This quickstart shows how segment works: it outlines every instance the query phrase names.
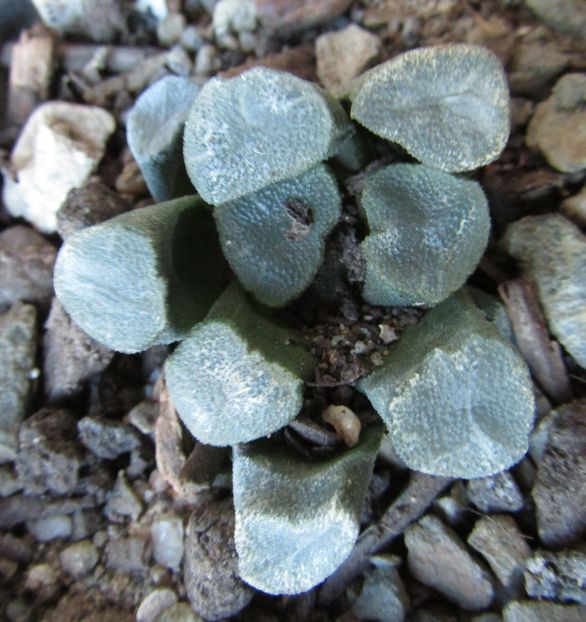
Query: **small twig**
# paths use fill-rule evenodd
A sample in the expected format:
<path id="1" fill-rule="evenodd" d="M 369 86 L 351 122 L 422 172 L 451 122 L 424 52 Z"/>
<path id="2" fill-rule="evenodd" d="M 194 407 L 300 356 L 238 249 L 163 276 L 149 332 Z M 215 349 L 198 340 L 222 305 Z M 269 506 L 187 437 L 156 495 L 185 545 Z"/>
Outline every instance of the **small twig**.
<path id="1" fill-rule="evenodd" d="M 378 522 L 368 528 L 362 533 L 350 555 L 337 571 L 326 580 L 319 591 L 319 602 L 323 605 L 328 605 L 340 595 L 349 584 L 365 570 L 372 555 L 384 549 L 396 538 L 401 535 L 410 524 L 420 518 L 436 497 L 447 488 L 453 479 L 445 477 L 437 477 L 416 472 L 412 472 L 409 482 L 401 494 L 390 506 Z"/>

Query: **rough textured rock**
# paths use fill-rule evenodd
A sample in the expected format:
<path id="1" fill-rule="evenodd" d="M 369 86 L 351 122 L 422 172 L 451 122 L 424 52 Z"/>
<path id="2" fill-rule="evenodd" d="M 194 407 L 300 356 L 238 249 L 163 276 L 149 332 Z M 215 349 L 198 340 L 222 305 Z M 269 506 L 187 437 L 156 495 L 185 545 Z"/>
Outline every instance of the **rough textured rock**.
<path id="1" fill-rule="evenodd" d="M 129 210 L 130 206 L 121 196 L 100 182 L 91 181 L 82 188 L 74 188 L 69 192 L 65 201 L 57 213 L 57 231 L 64 240 L 70 235 L 85 228 L 102 222 L 119 215 Z"/>
<path id="2" fill-rule="evenodd" d="M 369 303 L 379 305 L 435 305 L 460 288 L 476 267 L 486 247 L 490 229 L 490 222 L 487 200 L 481 188 L 476 182 L 455 177 L 433 168 L 415 164 L 396 164 L 383 168 L 366 178 L 361 198 L 361 204 L 368 220 L 369 234 L 361 245 L 366 264 L 363 296 Z"/>
<path id="3" fill-rule="evenodd" d="M 524 504 L 523 496 L 511 474 L 508 472 L 502 472 L 487 478 L 469 480 L 467 484 L 467 498 L 471 502 L 480 510 L 487 513 L 500 512 L 516 512 L 522 509 Z"/>
<path id="4" fill-rule="evenodd" d="M 64 2 L 60 0 L 32 0 L 37 10 L 45 23 L 56 30 L 62 35 L 84 36 L 96 42 L 108 42 L 112 41 L 126 30 L 125 12 L 125 3 L 120 0 L 68 0 Z"/>
<path id="5" fill-rule="evenodd" d="M 562 547 L 580 541 L 586 532 L 586 401 L 582 400 L 559 408 L 549 434 L 549 441 L 544 454 L 538 466 L 536 482 L 531 492 L 536 505 L 538 530 L 541 541 L 548 547 Z"/>
<path id="6" fill-rule="evenodd" d="M 97 563 L 99 558 L 99 554 L 95 545 L 88 539 L 83 541 L 74 543 L 61 552 L 59 558 L 64 571 L 75 579 L 79 579 L 87 575 L 94 567 Z"/>
<path id="7" fill-rule="evenodd" d="M 9 311 L 0 315 L 0 385 L 2 389 L 0 393 L 0 463 L 14 460 L 17 453 L 17 436 L 20 424 L 26 415 L 29 401 L 32 377 L 35 363 L 36 347 L 36 311 L 34 306 L 16 303 Z"/>
<path id="8" fill-rule="evenodd" d="M 38 23 L 30 29 L 23 31 L 11 52 L 8 94 L 8 107 L 7 116 L 8 122 L 19 126 L 25 123 L 30 114 L 39 103 L 49 98 L 52 79 L 56 58 L 56 38 L 53 32 Z M 5 16 L 3 11 L 2 19 L 4 22 Z"/>
<path id="9" fill-rule="evenodd" d="M 572 606 L 568 606 L 551 603 L 544 603 L 525 601 L 512 601 L 506 605 L 503 611 L 503 618 L 504 622 L 583 622 L 586 615 L 586 607 L 576 605 Z"/>
<path id="10" fill-rule="evenodd" d="M 16 462 L 16 466 L 19 478 L 28 493 L 41 493 L 47 491 L 57 495 L 70 493 L 74 490 L 79 478 L 79 470 L 84 459 L 78 447 L 76 421 L 73 415 L 68 410 L 54 410 L 45 407 L 29 417 L 19 428 L 19 451 Z"/>
<path id="11" fill-rule="evenodd" d="M 397 570 L 391 566 L 370 568 L 364 574 L 364 582 L 360 593 L 352 606 L 352 610 L 359 620 L 371 620 L 377 622 L 402 622 L 409 608 L 409 598 L 402 581 Z"/>
<path id="12" fill-rule="evenodd" d="M 204 317 L 212 303 L 223 288 L 223 260 L 212 219 L 197 197 L 186 197 L 153 206 L 137 209 L 100 224 L 82 230 L 67 238 L 59 253 L 55 268 L 55 292 L 68 314 L 88 335 L 114 350 L 130 353 L 138 352 L 158 343 L 169 343 L 186 335 L 194 324 Z"/>
<path id="13" fill-rule="evenodd" d="M 540 149 L 550 165 L 557 170 L 564 172 L 576 172 L 586 168 L 586 75 L 573 73 L 564 75 L 556 84 L 550 98 L 538 105 L 527 130 L 526 142 L 529 147 Z"/>
<path id="14" fill-rule="evenodd" d="M 527 541 L 512 517 L 504 515 L 495 515 L 479 519 L 475 524 L 474 528 L 467 540 L 469 544 L 481 554 L 486 560 L 497 577 L 505 587 L 518 592 L 522 582 L 523 561 L 531 555 L 531 550 Z"/>
<path id="15" fill-rule="evenodd" d="M 109 540 L 105 548 L 106 562 L 106 567 L 112 570 L 128 574 L 136 574 L 140 575 L 148 570 L 148 553 L 146 540 L 140 537 L 134 536 Z"/>
<path id="16" fill-rule="evenodd" d="M 481 610 L 487 608 L 492 601 L 494 592 L 492 579 L 489 573 L 477 562 L 472 558 L 457 535 L 437 518 L 428 514 L 405 531 L 405 541 L 408 551 L 408 562 L 409 568 L 414 577 L 423 583 L 437 590 L 447 598 L 466 610 Z"/>
<path id="17" fill-rule="evenodd" d="M 183 131 L 191 106 L 199 91 L 199 87 L 189 79 L 175 76 L 168 76 L 159 80 L 142 93 L 130 111 L 127 120 L 127 140 L 131 151 L 140 168 L 151 194 L 158 202 L 189 194 L 193 194 L 194 190 L 188 178 L 183 158 Z"/>
<path id="18" fill-rule="evenodd" d="M 234 615 L 247 606 L 253 596 L 253 592 L 238 578 L 237 559 L 234 543 L 234 515 L 231 498 L 220 502 L 207 505 L 194 511 L 190 518 L 186 532 L 184 578 L 187 595 L 194 610 L 206 619 L 215 620 Z"/>
<path id="19" fill-rule="evenodd" d="M 178 570 L 182 561 L 184 552 L 184 532 L 183 521 L 180 517 L 174 516 L 165 516 L 155 519 L 151 525 L 151 538 L 153 545 L 153 556 L 156 562 L 166 567 L 174 570 Z"/>
<path id="20" fill-rule="evenodd" d="M 334 96 L 339 96 L 346 93 L 353 79 L 360 75 L 363 71 L 377 59 L 381 50 L 381 43 L 379 38 L 369 31 L 365 30 L 354 24 L 352 24 L 341 30 L 325 33 L 316 39 L 316 52 L 317 74 L 322 85 Z"/>
<path id="21" fill-rule="evenodd" d="M 358 387 L 368 398 L 387 426 L 393 446 L 398 455 L 410 468 L 436 475 L 445 475 L 471 479 L 486 476 L 510 467 L 526 453 L 534 416 L 534 401 L 532 385 L 525 362 L 514 348 L 483 315 L 465 293 L 460 292 L 429 312 L 420 324 L 407 330 L 394 350 L 381 367 L 359 382 Z"/>
<path id="22" fill-rule="evenodd" d="M 58 300 L 54 298 L 51 306 L 51 310 L 45 326 L 43 368 L 46 393 L 50 400 L 56 400 L 77 394 L 83 387 L 84 382 L 105 369 L 111 361 L 114 355 L 113 351 L 93 340 L 73 323 Z"/>
<path id="23" fill-rule="evenodd" d="M 114 486 L 109 493 L 107 502 L 104 508 L 104 513 L 109 520 L 113 522 L 123 522 L 125 517 L 129 517 L 132 521 L 136 521 L 142 512 L 143 508 L 143 504 L 138 496 L 132 488 L 126 478 L 123 471 L 120 471 Z"/>
<path id="24" fill-rule="evenodd" d="M 318 462 L 311 462 L 285 447 L 270 441 L 262 440 L 248 446 L 235 446 L 233 454 L 233 482 L 236 523 L 235 541 L 238 554 L 238 566 L 241 577 L 253 587 L 272 594 L 296 594 L 310 589 L 328 577 L 348 556 L 358 535 L 360 515 L 382 434 L 382 425 L 364 430 L 360 444 L 355 447 Z"/>
<path id="25" fill-rule="evenodd" d="M 81 419 L 78 424 L 79 437 L 81 442 L 98 458 L 111 460 L 116 458 L 123 454 L 131 452 L 140 446 L 140 441 L 137 433 L 127 425 L 121 422 L 104 418 L 87 416 Z"/>
<path id="26" fill-rule="evenodd" d="M 56 255 L 56 249 L 33 229 L 20 225 L 16 225 L 6 229 L 0 233 L 0 281 L 3 285 L 0 289 L 0 309 L 19 300 L 38 303 L 44 302 L 50 298 L 53 290 L 52 279 L 52 273 Z"/>
<path id="27" fill-rule="evenodd" d="M 503 150 L 508 139 L 510 122 L 509 95 L 505 73 L 497 57 L 485 47 L 458 44 L 414 49 L 376 67 L 357 80 L 352 97 L 351 116 L 374 133 L 402 146 L 414 157 L 424 163 L 451 172 L 471 170 L 495 160 Z"/>
<path id="28" fill-rule="evenodd" d="M 521 43 L 515 52 L 511 65 L 509 80 L 511 91 L 516 95 L 522 95 L 536 99 L 541 99 L 552 81 L 557 78 L 568 65 L 569 57 L 558 49 L 557 45 L 553 43 L 544 47 L 543 43 L 530 42 Z"/>
<path id="29" fill-rule="evenodd" d="M 338 101 L 327 98 L 316 86 L 293 75 L 262 67 L 255 67 L 229 79 L 214 78 L 205 84 L 193 105 L 185 128 L 184 139 L 184 154 L 187 171 L 192 183 L 205 201 L 214 205 L 223 204 L 282 180 L 296 177 L 335 152 L 341 139 L 353 131 Z"/>
<path id="30" fill-rule="evenodd" d="M 275 307 L 283 306 L 298 296 L 309 286 L 323 259 L 326 237 L 340 217 L 341 205 L 340 196 L 334 175 L 323 165 L 319 165 L 296 178 L 276 183 L 261 190 L 221 206 L 214 211 L 215 218 L 224 255 L 245 289 L 253 294 L 263 304 Z"/>
<path id="31" fill-rule="evenodd" d="M 103 156 L 107 140 L 115 128 L 115 121 L 111 114 L 101 108 L 56 101 L 52 101 L 39 106 L 29 118 L 13 149 L 8 168 L 4 173 L 3 201 L 7 209 L 13 216 L 25 218 L 42 232 L 51 233 L 56 231 L 56 213 L 65 201 L 69 191 L 84 184 Z"/>
<path id="32" fill-rule="evenodd" d="M 298 414 L 302 405 L 303 383 L 314 365 L 311 356 L 294 343 L 296 334 L 271 322 L 253 308 L 237 284 L 233 282 L 219 299 L 204 322 L 197 325 L 166 361 L 165 372 L 169 393 L 184 424 L 197 439 L 206 444 L 221 446 L 237 444 L 265 436 L 284 426 Z"/>
<path id="33" fill-rule="evenodd" d="M 559 214 L 550 214 L 542 216 L 528 216 L 508 226 L 502 245 L 511 255 L 520 261 L 523 269 L 534 283 L 551 331 L 581 366 L 586 367 L 586 286 L 583 276 L 586 266 L 586 238 L 576 226 Z"/>
<path id="34" fill-rule="evenodd" d="M 277 31 L 298 31 L 318 25 L 334 18 L 344 12 L 351 5 L 351 0 L 256 0 L 257 16 L 262 25 L 269 29 Z"/>
<path id="35" fill-rule="evenodd" d="M 571 34 L 577 37 L 586 38 L 586 8 L 581 0 L 525 0 L 525 4 L 541 19 L 546 23 L 561 32 Z"/>
<path id="36" fill-rule="evenodd" d="M 539 551 L 525 561 L 525 586 L 527 593 L 531 598 L 541 600 L 555 600 L 570 603 L 578 603 L 586 606 L 586 553 L 578 551 L 568 551 L 559 552 Z"/>

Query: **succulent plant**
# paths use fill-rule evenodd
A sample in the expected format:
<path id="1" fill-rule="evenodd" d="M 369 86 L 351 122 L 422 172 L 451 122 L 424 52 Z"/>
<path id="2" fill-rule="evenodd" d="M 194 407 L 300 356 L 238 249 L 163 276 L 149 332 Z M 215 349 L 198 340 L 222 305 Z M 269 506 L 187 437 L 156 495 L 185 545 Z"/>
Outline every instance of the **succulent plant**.
<path id="1" fill-rule="evenodd" d="M 187 197 L 136 210 L 69 236 L 61 249 L 54 278 L 57 295 L 76 323 L 97 340 L 123 352 L 136 352 L 155 344 L 182 340 L 165 364 L 168 391 L 184 424 L 198 440 L 213 445 L 233 445 L 236 544 L 243 580 L 269 593 L 298 593 L 325 579 L 348 555 L 359 532 L 359 517 L 383 428 L 370 422 L 353 448 L 332 450 L 328 456 L 304 455 L 282 444 L 286 434 L 274 434 L 302 411 L 304 387 L 315 364 L 295 332 L 272 308 L 286 305 L 306 291 L 322 262 L 329 234 L 341 217 L 341 195 L 336 179 L 365 168 L 369 144 L 376 139 L 351 123 L 341 104 L 318 87 L 294 76 L 266 68 L 255 68 L 229 79 L 215 78 L 205 83 L 190 108 L 182 137 L 186 172 L 201 198 Z M 368 232 L 360 247 L 365 267 L 363 298 L 374 304 L 435 306 L 420 324 L 407 332 L 377 370 L 358 383 L 387 426 L 396 452 L 413 469 L 465 478 L 482 477 L 510 466 L 524 454 L 533 418 L 533 399 L 528 369 L 510 341 L 498 332 L 509 330 L 498 304 L 480 293 L 473 295 L 482 312 L 462 287 L 480 259 L 490 234 L 487 201 L 478 183 L 444 172 L 469 170 L 495 159 L 506 143 L 509 121 L 508 98 L 502 69 L 491 52 L 475 46 L 455 45 L 412 51 L 367 73 L 354 88 L 351 115 L 374 133 L 399 144 L 423 164 L 374 165 L 360 173 L 362 224 Z M 155 197 L 180 194 L 177 152 L 185 110 L 163 81 L 142 96 L 130 116 L 128 129 L 135 156 Z M 224 290 L 224 255 L 237 278 Z M 193 93 L 195 89 L 183 81 L 177 92 Z M 144 131 L 154 123 L 161 130 L 151 137 Z M 337 178 L 323 163 L 333 159 Z M 149 100 L 164 102 L 162 112 Z"/>
<path id="2" fill-rule="evenodd" d="M 396 164 L 381 169 L 366 179 L 362 195 L 362 204 L 371 231 L 361 246 L 367 263 L 363 295 L 368 302 L 378 305 L 435 305 L 461 287 L 479 262 L 488 241 L 490 223 L 487 201 L 481 188 L 476 182 L 455 177 L 433 168 L 415 164 Z"/>
<path id="3" fill-rule="evenodd" d="M 175 76 L 168 76 L 159 80 L 142 93 L 129 113 L 127 120 L 127 138 L 129 147 L 143 174 L 146 183 L 153 197 L 158 201 L 164 201 L 180 196 L 193 194 L 193 188 L 187 175 L 183 158 L 183 128 L 190 109 L 199 91 L 198 86 L 189 79 Z"/>
<path id="4" fill-rule="evenodd" d="M 497 158 L 506 145 L 510 128 L 509 96 L 505 72 L 497 57 L 487 49 L 478 46 L 459 44 L 414 49 L 374 68 L 358 79 L 352 97 L 351 117 L 378 135 L 401 145 L 413 156 L 423 163 L 450 172 L 467 171 L 489 163 Z"/>

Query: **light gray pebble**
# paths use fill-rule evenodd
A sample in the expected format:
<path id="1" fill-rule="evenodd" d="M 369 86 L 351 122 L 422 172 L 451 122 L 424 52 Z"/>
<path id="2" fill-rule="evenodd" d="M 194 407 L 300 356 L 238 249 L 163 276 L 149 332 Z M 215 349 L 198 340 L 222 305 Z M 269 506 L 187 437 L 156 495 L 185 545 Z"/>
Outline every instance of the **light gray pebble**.
<path id="1" fill-rule="evenodd" d="M 473 530 L 468 538 L 468 543 L 484 557 L 502 584 L 510 590 L 518 591 L 522 583 L 522 570 L 524 560 L 532 553 L 528 543 L 512 517 L 505 515 L 494 515 L 481 518 L 476 523 Z"/>
<path id="2" fill-rule="evenodd" d="M 105 549 L 106 557 L 106 564 L 109 569 L 129 574 L 140 574 L 147 571 L 148 554 L 145 540 L 141 537 L 133 536 L 132 537 L 115 539 L 108 542 Z"/>
<path id="3" fill-rule="evenodd" d="M 212 73 L 219 68 L 221 63 L 217 49 L 212 44 L 205 44 L 197 52 L 195 63 L 195 74 L 199 76 L 206 76 Z"/>
<path id="4" fill-rule="evenodd" d="M 170 588 L 159 588 L 149 593 L 142 601 L 136 613 L 136 622 L 153 622 L 166 610 L 173 606 L 177 601 L 177 595 Z"/>
<path id="5" fill-rule="evenodd" d="M 521 510 L 524 504 L 523 497 L 516 483 L 511 474 L 507 470 L 492 476 L 484 478 L 470 480 L 467 485 L 467 492 L 468 500 L 472 503 L 480 510 L 487 513 L 498 512 L 515 512 Z"/>
<path id="6" fill-rule="evenodd" d="M 56 515 L 46 517 L 27 523 L 27 529 L 38 542 L 46 542 L 58 539 L 67 539 L 71 536 L 72 530 L 72 521 L 70 516 L 66 515 Z"/>
<path id="7" fill-rule="evenodd" d="M 362 589 L 357 599 L 352 606 L 352 610 L 359 620 L 371 620 L 375 622 L 402 622 L 409 607 L 409 598 L 398 572 L 394 567 L 377 567 L 366 570 Z"/>
<path id="8" fill-rule="evenodd" d="M 128 414 L 128 421 L 143 434 L 148 435 L 153 434 L 155 430 L 155 424 L 159 414 L 159 403 L 152 400 L 144 400 L 136 405 Z"/>
<path id="9" fill-rule="evenodd" d="M 99 557 L 96 546 L 89 540 L 84 540 L 73 544 L 68 547 L 61 552 L 60 557 L 61 566 L 66 573 L 76 579 L 86 576 L 94 567 L 98 561 Z"/>
<path id="10" fill-rule="evenodd" d="M 183 557 L 184 547 L 183 543 L 184 535 L 184 529 L 182 519 L 176 516 L 169 516 L 156 519 L 151 526 L 151 537 L 153 544 L 153 558 L 161 565 L 173 570 L 177 570 L 181 563 Z"/>
<path id="11" fill-rule="evenodd" d="M 127 425 L 123 423 L 99 417 L 85 417 L 78 422 L 78 429 L 81 442 L 97 457 L 103 459 L 114 459 L 125 453 L 129 453 L 140 446 L 140 441 L 137 433 Z"/>
<path id="12" fill-rule="evenodd" d="M 125 516 L 135 521 L 142 512 L 143 508 L 142 502 L 127 481 L 123 471 L 120 471 L 114 487 L 110 493 L 104 511 L 105 516 L 110 520 L 116 522 L 121 522 Z"/>
<path id="13" fill-rule="evenodd" d="M 157 27 L 157 37 L 159 44 L 163 47 L 170 47 L 179 41 L 186 24 L 186 18 L 180 13 L 171 13 L 162 20 L 159 23 Z"/>
<path id="14" fill-rule="evenodd" d="M 199 50 L 204 43 L 204 40 L 201 35 L 199 29 L 195 26 L 191 25 L 186 27 L 183 31 L 181 35 L 180 42 L 185 49 L 190 52 L 195 52 Z"/>
<path id="15" fill-rule="evenodd" d="M 413 576 L 424 584 L 434 588 L 447 598 L 466 610 L 483 610 L 491 604 L 494 595 L 493 578 L 470 554 L 455 532 L 433 515 L 426 515 L 417 523 L 409 527 L 405 533 L 405 541 L 408 551 L 408 565 Z"/>

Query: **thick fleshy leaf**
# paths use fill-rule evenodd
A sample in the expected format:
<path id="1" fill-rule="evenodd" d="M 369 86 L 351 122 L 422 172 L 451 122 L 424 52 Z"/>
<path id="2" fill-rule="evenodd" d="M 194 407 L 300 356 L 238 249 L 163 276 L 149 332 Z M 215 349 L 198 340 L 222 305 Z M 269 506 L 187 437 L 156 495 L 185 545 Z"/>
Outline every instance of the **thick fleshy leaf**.
<path id="1" fill-rule="evenodd" d="M 495 160 L 506 146 L 510 127 L 509 95 L 505 73 L 497 57 L 487 48 L 463 44 L 451 44 L 443 46 L 420 48 L 405 53 L 374 68 L 358 79 L 352 98 L 351 116 L 377 135 L 401 145 L 412 155 L 423 163 L 451 172 L 471 170 Z"/>
<path id="2" fill-rule="evenodd" d="M 204 200 L 214 205 L 223 204 L 282 180 L 296 177 L 321 161 L 335 154 L 346 137 L 354 131 L 339 103 L 314 85 L 291 74 L 257 66 L 230 79 L 214 78 L 205 84 L 193 105 L 185 128 L 184 155 L 188 174 L 192 182 Z"/>
<path id="3" fill-rule="evenodd" d="M 366 264 L 364 298 L 373 305 L 433 305 L 443 300 L 463 285 L 478 263 L 488 242 L 490 222 L 487 200 L 479 184 L 473 181 L 458 178 L 433 168 L 415 164 L 395 164 L 379 170 L 366 180 L 362 196 L 362 204 L 371 231 L 361 246 Z"/>
<path id="4" fill-rule="evenodd" d="M 367 396 L 388 427 L 394 449 L 409 468 L 431 474 L 465 478 L 484 477 L 508 468 L 521 459 L 526 452 L 534 416 L 534 400 L 531 380 L 526 364 L 518 352 L 485 317 L 464 292 L 460 292 L 426 314 L 421 324 L 407 330 L 383 366 L 360 382 L 359 387 Z"/>
<path id="5" fill-rule="evenodd" d="M 205 321 L 199 324 L 166 361 L 166 376 L 169 393 L 184 424 L 197 439 L 209 445 L 224 446 L 250 441 L 267 435 L 284 426 L 296 416 L 301 409 L 304 383 L 313 368 L 313 358 L 300 347 L 294 344 L 295 333 L 279 326 L 253 308 L 238 285 L 234 281 L 217 301 Z"/>
<path id="6" fill-rule="evenodd" d="M 341 209 L 340 195 L 334 178 L 325 165 L 320 165 L 296 178 L 276 183 L 264 189 L 218 207 L 214 212 L 223 251 L 225 256 L 244 288 L 250 292 L 262 303 L 274 307 L 282 306 L 298 296 L 309 286 L 323 259 L 325 239 L 339 218 Z"/>
<path id="7" fill-rule="evenodd" d="M 75 323 L 93 338 L 114 350 L 129 353 L 139 352 L 155 344 L 172 342 L 184 337 L 196 322 L 203 319 L 222 289 L 224 264 L 212 217 L 197 197 L 186 197 L 153 206 L 136 209 L 105 222 L 82 230 L 69 236 L 60 250 L 55 267 L 54 283 L 57 296 Z"/>
<path id="8" fill-rule="evenodd" d="M 176 76 L 169 76 L 159 80 L 142 93 L 129 113 L 127 123 L 127 140 L 131 151 L 140 168 L 150 192 L 157 201 L 164 201 L 195 192 L 188 178 L 183 158 L 182 142 L 184 126 L 191 106 L 199 91 L 199 87 L 189 79 Z"/>
<path id="9" fill-rule="evenodd" d="M 334 572 L 349 554 L 358 536 L 360 515 L 382 433 L 382 425 L 366 429 L 358 446 L 324 460 L 310 461 L 273 441 L 264 440 L 250 445 L 233 448 L 233 480 L 236 517 L 235 539 L 241 578 L 257 589 L 273 594 L 296 594 L 312 588 Z"/>

